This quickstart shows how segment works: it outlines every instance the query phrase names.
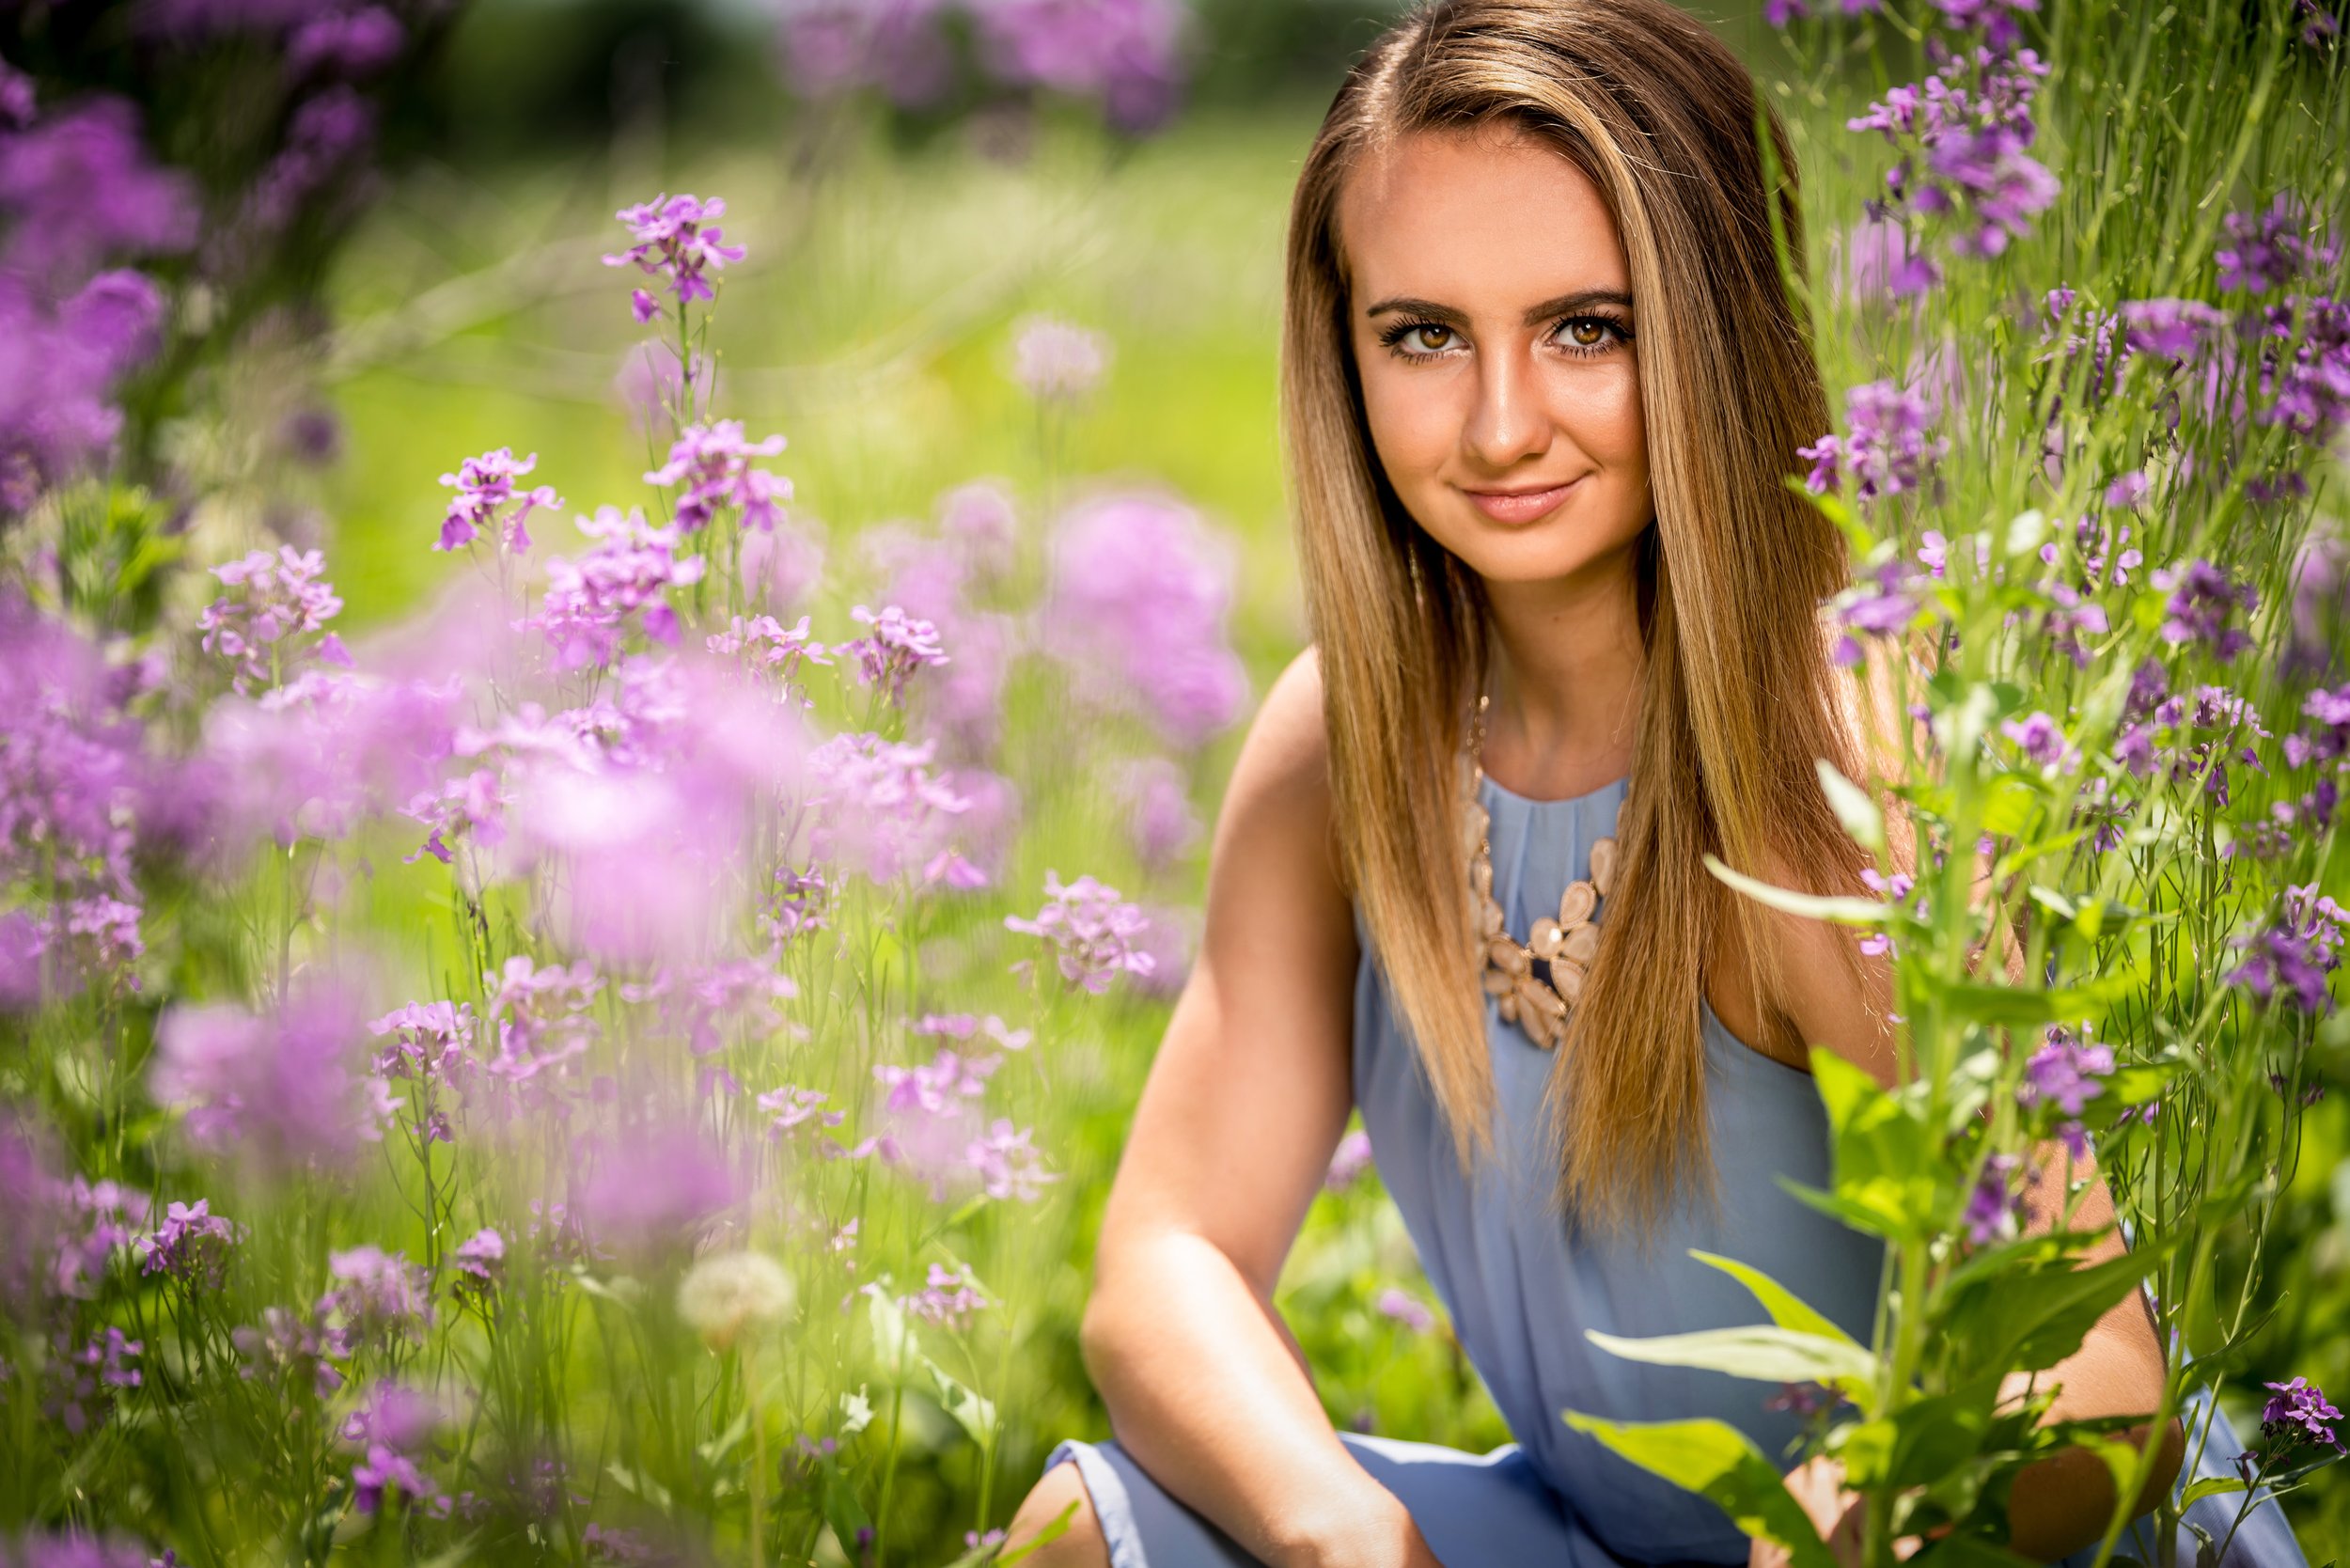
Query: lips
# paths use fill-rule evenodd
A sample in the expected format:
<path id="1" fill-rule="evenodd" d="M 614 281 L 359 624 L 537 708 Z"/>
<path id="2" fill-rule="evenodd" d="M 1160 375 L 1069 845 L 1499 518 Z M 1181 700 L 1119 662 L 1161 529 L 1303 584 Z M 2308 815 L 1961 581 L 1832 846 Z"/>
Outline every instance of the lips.
<path id="1" fill-rule="evenodd" d="M 1513 525 L 1530 523 L 1545 515 L 1561 503 L 1580 478 L 1544 489 L 1507 492 L 1468 490 L 1463 493 L 1487 516 L 1497 522 Z"/>

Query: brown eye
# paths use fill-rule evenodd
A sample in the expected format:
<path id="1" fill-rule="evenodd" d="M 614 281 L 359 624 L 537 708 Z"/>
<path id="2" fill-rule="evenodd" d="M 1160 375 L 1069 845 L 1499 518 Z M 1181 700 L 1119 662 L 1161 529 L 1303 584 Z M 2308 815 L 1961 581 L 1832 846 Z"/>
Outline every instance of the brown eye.
<path id="1" fill-rule="evenodd" d="M 1606 342 L 1609 335 L 1607 323 L 1595 319 L 1586 318 L 1573 321 L 1566 324 L 1566 333 L 1569 339 L 1574 346 L 1587 349 L 1600 347 Z"/>
<path id="2" fill-rule="evenodd" d="M 1412 329 L 1408 336 L 1412 339 L 1411 346 L 1420 352 L 1438 353 L 1453 345 L 1457 337 L 1452 328 L 1437 324 L 1422 324 Z"/>

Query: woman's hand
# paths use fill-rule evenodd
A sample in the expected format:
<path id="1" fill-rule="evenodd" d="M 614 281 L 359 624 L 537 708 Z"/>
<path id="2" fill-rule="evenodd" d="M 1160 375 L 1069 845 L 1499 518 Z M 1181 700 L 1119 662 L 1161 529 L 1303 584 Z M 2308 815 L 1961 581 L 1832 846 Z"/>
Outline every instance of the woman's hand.
<path id="1" fill-rule="evenodd" d="M 1841 1568 L 1860 1568 L 1865 1540 L 1865 1499 L 1845 1488 L 1841 1461 L 1820 1455 L 1786 1475 L 1785 1485 L 1801 1506 Z M 1750 1546 L 1749 1568 L 1787 1568 L 1789 1553 L 1774 1543 L 1757 1537 Z M 1904 1537 L 1894 1543 L 1896 1559 L 1906 1560 L 1919 1548 L 1919 1537 Z"/>

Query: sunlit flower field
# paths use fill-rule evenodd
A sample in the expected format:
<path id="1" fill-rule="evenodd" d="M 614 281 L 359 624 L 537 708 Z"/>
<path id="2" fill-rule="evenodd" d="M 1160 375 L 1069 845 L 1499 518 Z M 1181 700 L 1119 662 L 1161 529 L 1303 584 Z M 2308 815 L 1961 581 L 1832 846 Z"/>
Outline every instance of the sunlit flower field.
<path id="1" fill-rule="evenodd" d="M 615 118 L 596 141 L 471 151 L 417 102 L 521 59 L 530 8 L 164 3 L 0 12 L 0 1563 L 1017 1561 L 1001 1530 L 1056 1439 L 1106 1432 L 1075 1347 L 1094 1230 L 1135 1098 L 1196 944 L 1209 824 L 1253 701 L 1308 636 L 1281 496 L 1274 362 L 1286 193 L 1335 74 L 1237 103 L 1207 90 L 1226 12 L 1142 0 L 911 7 L 824 0 L 760 11 L 758 113 Z M 2171 1341 L 2170 1412 L 2212 1384 L 2250 1445 L 2210 1495 L 2290 1512 L 2315 1563 L 2350 1543 L 2336 1390 L 2350 1386 L 2350 1228 L 2338 783 L 2350 760 L 2350 573 L 2336 466 L 2350 395 L 2342 230 L 2350 136 L 2337 13 L 2309 0 L 2208 8 L 2158 28 L 2097 3 L 1777 1 L 1734 22 L 1805 173 L 1804 293 L 1839 416 L 1790 473 L 1852 540 L 1838 659 L 1910 682 L 1912 776 L 1822 784 L 1878 868 L 1867 901 L 1748 892 L 1862 928 L 1901 976 L 1914 1081 L 1890 1092 L 1821 1070 L 1838 1139 L 1837 1212 L 1895 1243 L 1904 1294 L 1875 1345 L 1829 1344 L 1757 1286 L 1772 1351 L 1625 1346 L 1749 1374 L 1917 1529 L 1995 1529 L 2003 1476 L 2053 1443 L 2000 1380 L 2059 1360 L 2066 1325 L 2147 1280 Z M 1338 1149 L 1278 1296 L 1336 1423 L 1477 1449 L 1506 1441 L 1353 1131 Z M 2040 1138 L 2096 1150 L 2140 1244 L 2124 1269 L 2076 1270 L 2081 1239 L 2033 1240 L 2021 1152 Z M 1746 1472 L 1683 1433 L 1656 1466 L 1729 1501 Z M 2026 972 L 1983 974 L 1970 955 L 2013 936 Z"/>

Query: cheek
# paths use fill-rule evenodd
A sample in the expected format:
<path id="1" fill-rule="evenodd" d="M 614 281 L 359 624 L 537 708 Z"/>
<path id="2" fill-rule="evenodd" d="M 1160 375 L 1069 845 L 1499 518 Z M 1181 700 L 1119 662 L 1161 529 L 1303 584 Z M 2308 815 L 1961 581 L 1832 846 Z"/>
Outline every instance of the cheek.
<path id="1" fill-rule="evenodd" d="M 1379 463 L 1399 493 L 1408 494 L 1416 485 L 1427 481 L 1457 445 L 1462 417 L 1432 376 L 1424 372 L 1414 374 L 1386 359 L 1382 349 L 1379 358 L 1358 358 L 1366 421 Z"/>
<path id="2" fill-rule="evenodd" d="M 1645 483 L 1647 463 L 1643 408 L 1636 366 L 1626 360 L 1591 373 L 1564 405 L 1561 424 L 1590 456 L 1606 467 Z"/>

